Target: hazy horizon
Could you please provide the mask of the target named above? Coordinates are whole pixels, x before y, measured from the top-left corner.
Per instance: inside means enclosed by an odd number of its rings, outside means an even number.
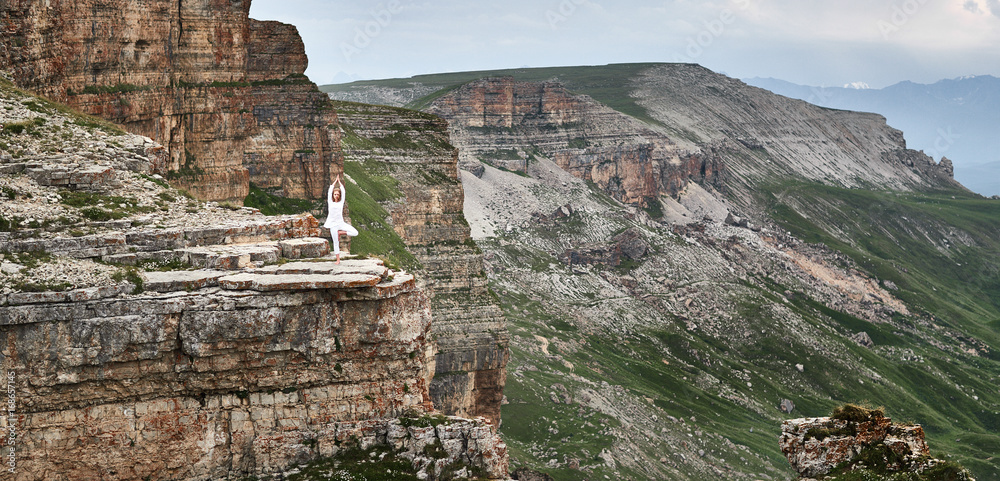
[[[531,67],[548,67],[647,62],[692,62],[736,78],[774,78],[805,85],[838,86],[860,81],[876,89],[904,81],[923,83],[972,75],[1000,75],[1000,4],[1000,0],[949,0],[941,3],[927,0],[877,1],[848,0],[843,2],[726,0],[712,1],[670,0],[651,5],[639,1],[561,0],[530,2],[525,0],[470,4],[448,0],[434,3],[411,0],[364,2],[337,0],[307,0],[293,3],[274,0],[253,0],[250,16],[262,20],[278,20],[298,27],[311,63],[306,73],[318,84],[389,78],[405,78],[422,74]]]

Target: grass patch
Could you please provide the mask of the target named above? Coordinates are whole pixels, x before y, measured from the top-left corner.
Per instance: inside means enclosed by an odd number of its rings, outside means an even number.
[[[884,409],[880,408],[869,408],[853,404],[845,404],[834,409],[831,415],[831,419],[840,420],[856,423],[868,422],[872,420],[884,418]]]
[[[2,124],[3,127],[0,131],[0,135],[18,135],[25,134],[32,135],[37,132],[37,128],[45,124],[46,120],[43,118],[37,117],[32,119],[23,121],[9,122]]]
[[[260,210],[262,214],[271,216],[280,215],[291,215],[306,212],[317,208],[325,202],[322,200],[316,201],[283,197],[270,193],[266,190],[259,187],[250,182],[248,195],[244,199],[243,206],[255,208]]]
[[[408,460],[398,457],[398,452],[391,451],[387,446],[377,445],[367,450],[354,446],[343,450],[335,456],[316,460],[307,464],[299,472],[289,476],[287,481],[323,481],[340,480],[363,481],[418,481],[417,474]]]
[[[519,170],[512,170],[507,168],[492,161],[485,159],[480,159],[483,163],[504,172],[511,173],[523,177],[527,178],[531,178],[530,175],[523,171]]]
[[[112,274],[112,280],[116,282],[121,282],[126,281],[133,285],[132,294],[141,294],[144,290],[144,281],[141,275],[137,269],[133,267],[124,267]]]
[[[646,199],[645,206],[643,209],[652,219],[662,219],[664,214],[663,215],[662,204],[658,198],[654,197],[650,197]]]
[[[73,284],[66,282],[37,282],[17,281],[13,286],[16,291],[25,292],[49,292],[53,291],[57,292],[61,292],[69,290],[73,288]]]
[[[68,206],[78,208],[81,216],[92,221],[107,221],[121,219],[137,213],[148,213],[156,210],[154,206],[141,205],[136,199],[130,197],[112,196],[91,192],[62,190],[58,192],[61,203]]]
[[[448,423],[448,417],[442,414],[425,414],[418,417],[408,417],[404,416],[399,418],[400,425],[405,428],[412,427],[426,428],[429,427],[436,427],[440,425]]]
[[[13,232],[18,230],[24,220],[23,218],[16,216],[12,216],[8,218],[0,215],[0,232]]]

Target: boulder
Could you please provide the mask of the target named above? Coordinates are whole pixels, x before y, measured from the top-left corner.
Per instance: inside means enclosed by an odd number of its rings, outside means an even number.
[[[942,460],[931,458],[923,429],[920,425],[894,423],[879,409],[870,409],[848,404],[837,408],[830,417],[806,418],[787,420],[782,425],[782,433],[779,439],[781,449],[801,478],[818,478],[848,472],[859,472],[859,479],[888,479],[898,473],[922,473],[931,468],[946,463]],[[946,479],[963,481],[974,481],[970,473],[957,464],[947,463],[946,468],[953,474]]]
[[[851,336],[851,339],[860,345],[869,348],[874,347],[874,342],[869,335],[865,332],[859,332]]]

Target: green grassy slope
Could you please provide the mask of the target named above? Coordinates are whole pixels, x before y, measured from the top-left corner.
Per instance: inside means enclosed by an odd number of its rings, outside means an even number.
[[[791,479],[790,467],[777,447],[782,419],[827,415],[833,407],[849,401],[882,405],[893,419],[923,424],[934,455],[963,463],[981,479],[1000,478],[1000,463],[994,457],[1000,447],[1000,378],[997,287],[1000,246],[1000,203],[955,193],[896,193],[839,189],[813,184],[772,186],[775,196],[760,191],[780,225],[802,240],[825,243],[846,254],[838,262],[829,250],[826,258],[847,273],[857,268],[876,279],[894,282],[899,290],[889,290],[908,305],[909,314],[897,313],[877,324],[832,308],[829,296],[789,274],[786,265],[742,247],[724,248],[719,240],[690,243],[667,229],[645,227],[614,214],[577,214],[548,225],[529,225],[480,244],[494,260],[492,283],[503,303],[513,337],[502,429],[515,466],[528,466],[562,480],[603,478],[640,479]],[[554,257],[597,224],[639,228],[655,249],[647,258],[620,266],[565,266]],[[662,307],[684,296],[720,307],[713,313]],[[861,347],[849,337],[863,330],[875,341],[872,348]],[[782,399],[793,399],[797,409],[790,415],[776,409]],[[721,264],[734,268],[733,275],[713,276]],[[634,277],[639,285],[626,289],[617,279]],[[932,247],[943,238],[950,238],[951,248]],[[601,457],[606,450],[617,461],[612,466]],[[699,265],[683,265],[685,259],[698,259]]]

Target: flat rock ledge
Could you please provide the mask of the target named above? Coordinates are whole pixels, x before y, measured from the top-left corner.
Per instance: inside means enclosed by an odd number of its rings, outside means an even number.
[[[335,294],[340,299],[383,299],[416,289],[414,275],[392,271],[379,259],[353,258],[348,254],[338,263],[330,255],[329,240],[318,237],[318,222],[310,215],[254,219],[231,224],[157,230],[131,230],[76,238],[30,239],[11,239],[9,235],[0,236],[0,252],[41,252],[120,266],[134,266],[152,269],[163,267],[171,270],[136,270],[137,276],[111,284],[64,291],[16,292],[0,295],[0,306],[81,302],[139,294],[143,292],[165,293],[215,288],[224,290],[265,292],[327,289],[345,291]]]

